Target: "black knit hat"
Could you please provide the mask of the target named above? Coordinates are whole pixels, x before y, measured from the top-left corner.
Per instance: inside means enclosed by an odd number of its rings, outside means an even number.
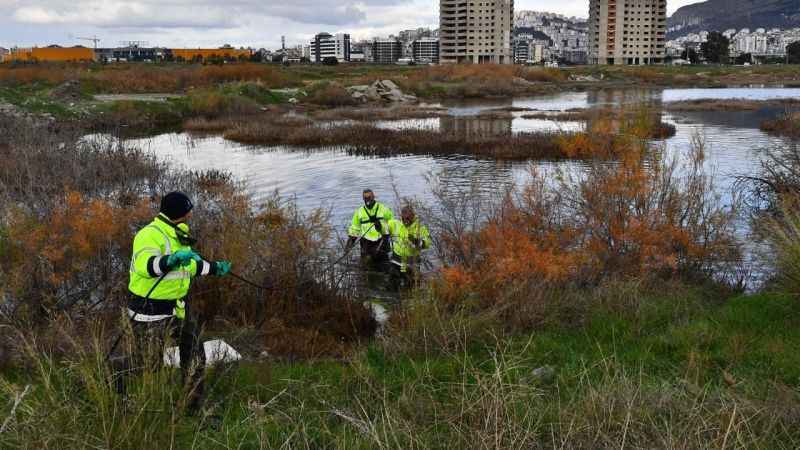
[[[190,212],[194,206],[188,196],[181,192],[175,191],[167,194],[162,198],[161,203],[160,212],[162,213],[172,220],[175,220],[183,217]]]

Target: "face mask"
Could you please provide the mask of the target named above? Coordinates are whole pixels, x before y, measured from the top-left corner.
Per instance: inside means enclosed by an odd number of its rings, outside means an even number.
[[[364,200],[365,204],[368,208],[372,208],[375,203],[374,197],[373,199],[366,200],[368,199],[366,199]]]

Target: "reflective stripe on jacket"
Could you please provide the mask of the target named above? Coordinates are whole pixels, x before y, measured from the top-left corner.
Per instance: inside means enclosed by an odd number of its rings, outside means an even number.
[[[190,246],[181,244],[178,239],[175,230],[169,225],[160,220],[156,219],[137,233],[134,239],[130,267],[129,291],[135,296],[145,298],[161,276],[167,273],[164,278],[153,290],[149,297],[149,301],[162,301],[174,303],[187,295],[190,287],[191,279],[196,276],[210,274],[212,270],[211,262],[203,261],[199,262],[191,261],[187,267],[176,267],[168,272],[166,262],[169,255],[180,250],[191,250]],[[184,312],[182,307],[178,312],[178,304],[173,313],[180,319]],[[181,229],[188,233],[188,226],[180,224]]]
[[[378,241],[381,237],[389,234],[388,221],[393,220],[393,214],[391,210],[379,202],[376,202],[371,209],[367,209],[365,204],[355,211],[351,224],[348,231],[348,235],[352,237],[359,238],[363,236],[363,239],[371,241]],[[380,232],[373,222],[380,222]]]
[[[427,227],[421,225],[417,218],[411,226],[407,226],[400,220],[393,220],[389,221],[389,231],[392,237],[392,249],[394,253],[401,258],[416,257],[420,255],[420,250],[426,249],[430,247],[430,236]],[[412,240],[413,237],[419,240],[418,247]]]

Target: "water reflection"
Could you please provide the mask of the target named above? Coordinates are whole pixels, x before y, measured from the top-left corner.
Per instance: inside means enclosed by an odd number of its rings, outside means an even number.
[[[229,171],[244,182],[257,200],[278,190],[285,196],[294,198],[301,209],[306,210],[322,206],[331,209],[335,223],[343,231],[354,210],[361,203],[361,190],[368,187],[376,191],[378,198],[396,208],[398,194],[430,203],[434,200],[429,181],[433,175],[446,192],[457,193],[472,192],[477,184],[477,195],[489,197],[526,178],[529,163],[480,160],[464,157],[404,156],[378,159],[350,155],[343,151],[332,150],[298,151],[281,147],[269,148],[252,148],[226,141],[219,137],[194,138],[185,134],[169,134],[131,141],[180,166],[195,170],[216,169]],[[445,103],[453,117],[418,120],[383,122],[378,126],[440,128],[449,132],[468,135],[489,133],[503,135],[513,132],[549,129],[579,130],[583,125],[578,122],[559,122],[542,119],[525,119],[522,111],[508,113],[508,117],[477,117],[485,110],[510,106],[559,111],[590,106],[627,105],[644,102],[656,105],[669,101],[705,98],[734,98],[767,99],[800,96],[800,89],[611,89],[602,91],[565,93],[527,99],[456,102]],[[705,142],[706,166],[718,175],[716,189],[723,201],[728,201],[735,176],[751,174],[759,167],[760,149],[782,145],[785,141],[758,131],[758,123],[768,110],[742,113],[665,113],[662,120],[676,125],[677,134],[663,143],[667,156],[682,158],[689,152],[694,136],[701,136]],[[580,171],[580,162],[531,162],[533,166],[548,173],[557,169]]]
[[[507,118],[500,118],[496,117],[488,118],[480,118],[460,116],[440,117],[440,125],[441,131],[463,137],[488,136],[510,135],[512,132],[512,125],[513,117],[509,113]]]

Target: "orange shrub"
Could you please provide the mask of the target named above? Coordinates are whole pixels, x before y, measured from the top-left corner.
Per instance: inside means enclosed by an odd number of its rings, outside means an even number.
[[[485,302],[498,302],[517,287],[540,283],[551,285],[598,283],[610,277],[713,277],[722,266],[735,264],[739,259],[739,246],[735,238],[733,225],[734,211],[721,205],[715,196],[712,183],[702,170],[702,148],[696,148],[685,167],[678,167],[677,162],[663,160],[660,152],[635,136],[626,135],[604,142],[618,159],[612,162],[596,160],[583,169],[571,168],[549,177],[533,169],[524,187],[509,194],[499,207],[474,234],[476,246],[471,257],[452,261],[442,275],[441,294],[445,299],[462,298],[469,292],[477,294]],[[575,151],[594,151],[592,134],[571,140],[572,145],[586,144],[587,149],[579,148]],[[459,245],[451,240],[441,239],[442,245]],[[456,254],[458,250],[450,249],[444,254]]]
[[[127,277],[129,260],[120,257],[120,253],[124,254],[132,241],[133,232],[129,224],[143,221],[151,214],[146,202],[139,202],[132,207],[114,205],[103,199],[88,199],[79,193],[72,191],[66,193],[62,203],[42,218],[19,209],[12,210],[7,217],[8,222],[7,233],[9,245],[0,263],[6,276],[5,286],[12,298],[20,300],[27,307],[36,306],[42,308],[65,308],[77,302],[113,297],[124,284],[123,279]]]

